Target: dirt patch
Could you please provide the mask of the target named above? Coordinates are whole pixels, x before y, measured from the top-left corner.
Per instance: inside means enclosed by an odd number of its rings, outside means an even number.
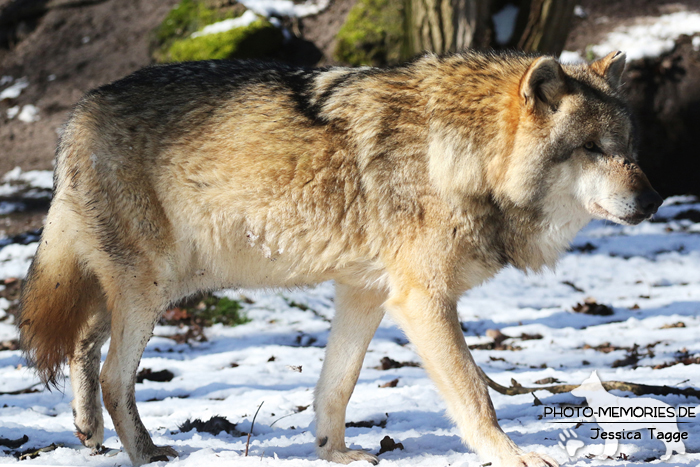
[[[26,77],[29,83],[17,99],[0,101],[0,139],[3,149],[3,156],[0,160],[0,175],[19,165],[23,170],[50,169],[58,134],[72,107],[86,91],[124,76],[151,63],[148,48],[149,34],[178,0],[154,0],[128,1],[108,0],[98,4],[71,8],[51,9],[37,21],[36,27],[22,40],[10,49],[0,47],[0,76]],[[31,124],[7,117],[7,110],[10,106],[31,104],[38,107],[40,120]]]
[[[324,54],[317,65],[324,66],[337,65],[333,58],[333,52],[335,48],[335,37],[338,31],[343,24],[350,10],[355,5],[355,0],[331,0],[329,6],[322,12],[317,15],[312,16],[301,19],[300,24],[300,32],[303,39],[311,42]]]

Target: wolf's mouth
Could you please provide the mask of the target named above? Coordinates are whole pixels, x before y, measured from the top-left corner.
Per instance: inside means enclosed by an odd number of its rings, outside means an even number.
[[[609,211],[605,209],[597,203],[593,203],[591,213],[601,218],[612,221],[619,224],[626,225],[636,225],[647,219],[651,217],[651,215],[647,216],[646,214],[642,213],[637,213],[629,216],[621,217],[617,216],[613,214]]]

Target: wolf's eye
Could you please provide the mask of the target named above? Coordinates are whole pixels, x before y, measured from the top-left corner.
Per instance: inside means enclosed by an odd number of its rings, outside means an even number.
[[[598,153],[603,153],[602,149],[594,142],[592,141],[588,141],[590,142],[585,143],[583,147],[588,151]]]

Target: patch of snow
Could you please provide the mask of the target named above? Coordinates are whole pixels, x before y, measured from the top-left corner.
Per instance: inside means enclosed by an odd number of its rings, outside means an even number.
[[[40,119],[39,114],[39,110],[36,106],[29,104],[23,106],[21,111],[18,116],[18,119],[26,123],[30,123],[38,121]]]
[[[0,250],[0,280],[4,280],[10,278],[25,278],[32,259],[38,247],[38,242],[26,245],[12,244],[6,246]]]
[[[488,344],[487,329],[500,329],[515,350],[473,349],[473,358],[492,379],[507,386],[512,379],[527,387],[544,378],[555,378],[566,384],[580,384],[596,370],[601,379],[680,387],[698,386],[700,339],[700,235],[691,233],[700,223],[673,219],[681,213],[700,209],[700,202],[691,196],[667,198],[654,221],[634,226],[619,226],[600,221],[593,222],[576,237],[572,251],[564,254],[555,272],[526,275],[509,267],[485,284],[466,293],[456,307],[469,345]],[[250,322],[237,327],[214,326],[205,329],[207,341],[184,344],[163,336],[185,331],[173,326],[157,326],[139,367],[156,371],[168,369],[176,375],[170,382],[145,381],[136,385],[136,399],[142,419],[157,445],[172,445],[181,456],[167,464],[177,467],[205,467],[213,464],[270,467],[326,467],[330,464],[315,458],[313,388],[319,375],[334,311],[333,284],[325,283],[304,290],[226,291],[221,294],[240,301]],[[347,428],[348,447],[378,452],[382,437],[389,436],[406,447],[380,456],[385,467],[479,466],[479,458],[462,444],[458,431],[445,415],[445,404],[422,367],[407,367],[384,370],[377,369],[384,356],[400,362],[419,362],[418,355],[389,317],[381,323],[367,353],[359,379],[347,409],[347,421],[382,421],[386,428]],[[533,405],[533,395],[507,396],[490,392],[502,427],[523,450],[543,452],[570,466],[647,467],[696,467],[700,462],[700,428],[697,417],[683,419],[678,428],[690,435],[685,442],[687,453],[664,461],[665,445],[643,431],[642,440],[620,440],[621,457],[602,461],[585,458],[602,453],[603,439],[594,439],[596,423],[553,424],[542,417],[546,407],[582,406],[585,401],[570,394],[535,393],[543,405]],[[124,451],[113,456],[94,456],[75,439],[71,408],[72,391],[67,379],[58,381],[65,393],[43,391],[16,395],[0,394],[0,437],[16,439],[26,434],[30,439],[20,450],[34,449],[60,442],[65,446],[24,463],[100,467],[130,464]],[[181,431],[177,428],[187,419],[225,416],[242,431],[250,430],[254,412],[264,400],[250,443],[250,456],[245,458],[246,437]],[[39,382],[18,351],[1,351],[0,356],[0,391],[16,391]],[[0,278],[23,277],[37,244],[11,245],[0,250]],[[571,309],[589,297],[612,308],[610,317],[577,313]],[[570,429],[584,445],[572,458],[558,443],[563,429]],[[674,407],[699,405],[693,397],[645,395]],[[114,449],[122,446],[105,411],[105,445]],[[0,322],[0,340],[17,338],[17,329],[10,319]],[[0,447],[0,464],[18,464],[10,450]],[[639,360],[633,364],[619,364],[636,344]],[[380,389],[379,385],[398,378],[397,387]],[[20,179],[25,174],[16,168],[9,178]],[[613,391],[631,401],[634,395]],[[0,311],[10,304],[0,299]],[[102,348],[103,361],[109,344]],[[523,334],[542,337],[525,339]]]
[[[258,17],[252,10],[246,10],[240,17],[221,21],[207,26],[200,31],[190,34],[192,38],[213,34],[225,32],[236,28],[248,26],[258,19]]]
[[[53,185],[53,171],[44,170],[22,171],[21,167],[16,167],[5,174],[2,179],[4,183],[15,182],[23,182],[30,186],[30,187],[42,189],[52,189]]]
[[[581,5],[576,5],[574,9],[574,15],[579,18],[584,18],[588,17],[588,14],[585,10]]]
[[[496,38],[496,42],[500,44],[506,44],[511,40],[515,27],[516,20],[518,15],[519,9],[518,7],[512,4],[506,4],[500,11],[493,15],[492,19],[494,24]]]
[[[51,74],[47,77],[47,81],[54,81],[56,79],[56,75],[55,74]]]
[[[7,117],[10,119],[12,119],[18,115],[20,110],[20,106],[14,106],[7,109]]]
[[[696,51],[700,50],[700,36],[696,36],[692,38],[692,45],[694,50]]]
[[[574,64],[579,64],[586,63],[586,61],[581,55],[581,54],[575,51],[568,51],[564,50],[560,55],[559,60],[561,63]]]
[[[610,33],[602,43],[593,46],[592,51],[600,58],[611,52],[619,50],[625,52],[629,61],[650,57],[655,57],[672,50],[676,39],[683,34],[691,35],[700,31],[700,13],[684,11],[655,17],[646,17],[639,20],[638,24],[618,28]]]
[[[29,84],[27,77],[19,79],[13,84],[8,87],[1,92],[0,93],[0,101],[7,99],[13,99],[17,98],[21,94],[22,90],[26,88]]]
[[[12,76],[6,75],[2,75],[4,76],[0,76],[0,86],[3,86],[12,82],[14,78]]]
[[[31,171],[23,172],[18,166],[4,175],[0,184],[0,196],[16,196],[17,194],[29,198],[43,198],[50,197],[53,185],[53,171]],[[10,203],[14,206],[18,206],[22,203]]]
[[[330,0],[317,0],[319,1],[308,0],[303,3],[295,3],[291,0],[243,0],[239,2],[250,10],[256,13],[267,17],[274,16],[304,17],[320,13],[328,6]]]

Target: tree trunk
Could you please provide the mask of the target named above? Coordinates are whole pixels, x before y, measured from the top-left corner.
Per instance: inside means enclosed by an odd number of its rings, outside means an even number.
[[[577,0],[520,0],[520,10],[513,38],[509,46],[529,52],[538,52],[557,56],[561,54],[572,23],[574,10]]]
[[[518,7],[519,11],[512,38],[505,46],[531,52],[538,52],[556,55],[561,53],[572,22],[574,8],[577,0],[513,0],[509,1],[487,0],[405,0],[405,21],[408,55],[416,55],[428,50],[440,54],[458,51],[470,48],[496,48],[500,47],[494,40],[492,17],[496,9],[510,3]]]
[[[406,18],[405,23],[407,30],[408,48],[412,55],[418,54],[425,51],[430,51],[440,54],[462,50],[469,47],[488,45],[489,27],[490,0],[406,0]]]

